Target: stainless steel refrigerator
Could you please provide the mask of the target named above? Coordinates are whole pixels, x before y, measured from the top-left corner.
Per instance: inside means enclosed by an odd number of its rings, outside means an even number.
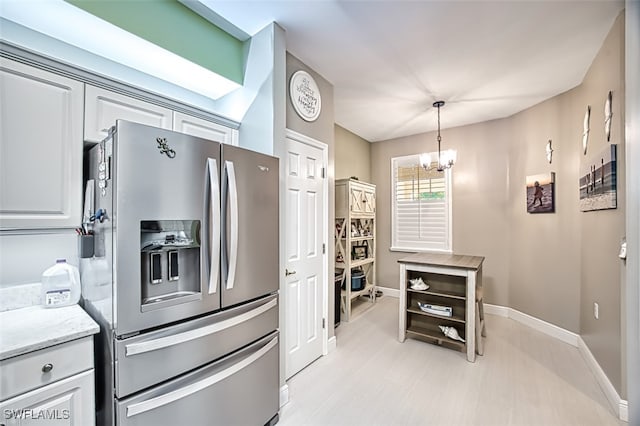
[[[279,261],[278,194],[278,159],[247,150],[157,128],[118,120],[108,137],[88,151],[89,188],[85,202],[87,240],[93,239],[93,256],[80,259],[84,308],[100,323],[101,331],[96,343],[97,424],[102,425],[255,425],[274,424],[278,421],[279,397],[278,273]]]

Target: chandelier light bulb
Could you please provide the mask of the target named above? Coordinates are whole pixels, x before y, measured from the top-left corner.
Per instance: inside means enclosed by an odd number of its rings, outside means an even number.
[[[439,163],[442,169],[451,168],[455,163],[457,155],[456,151],[451,149],[448,149],[448,150],[441,152],[441,155]]]
[[[420,155],[420,164],[425,170],[429,170],[431,168],[432,158],[431,160],[431,155],[427,153],[424,153]]]

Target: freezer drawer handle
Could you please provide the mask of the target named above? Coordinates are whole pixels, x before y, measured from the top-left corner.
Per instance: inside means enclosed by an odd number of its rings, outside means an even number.
[[[187,386],[154,398],[127,406],[126,416],[131,417],[167,405],[198,392],[219,382],[229,377],[255,362],[263,356],[278,343],[278,338],[274,337],[269,343],[254,353],[228,368]]]
[[[270,301],[252,310],[228,319],[207,326],[160,338],[143,342],[129,344],[125,346],[125,356],[132,356],[172,346],[200,338],[235,326],[256,317],[261,314],[277,306],[277,299],[275,298]]]

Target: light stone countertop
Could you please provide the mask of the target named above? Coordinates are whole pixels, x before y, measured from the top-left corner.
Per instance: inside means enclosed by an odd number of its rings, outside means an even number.
[[[44,308],[39,305],[4,312],[0,312],[0,361],[9,358],[94,334],[99,333],[99,326],[80,306],[75,305],[59,308]]]

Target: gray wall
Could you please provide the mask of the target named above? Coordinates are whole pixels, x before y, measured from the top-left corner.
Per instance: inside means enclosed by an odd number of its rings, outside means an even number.
[[[457,150],[458,160],[452,171],[453,249],[456,253],[485,256],[483,279],[486,302],[501,305],[508,305],[508,293],[509,234],[507,208],[508,156],[507,148],[510,142],[510,122],[506,120],[496,120],[478,124],[441,130],[443,149],[453,148]],[[398,275],[400,269],[396,261],[407,253],[391,251],[391,208],[392,204],[391,181],[391,158],[437,150],[436,134],[431,132],[371,144],[372,183],[376,184],[377,194],[377,285],[393,288],[399,288]],[[446,106],[441,114],[446,115]]]
[[[289,129],[328,145],[328,156],[327,175],[329,192],[328,199],[329,224],[333,224],[335,216],[335,199],[334,191],[335,169],[334,159],[335,155],[334,130],[333,87],[327,80],[288,52],[286,58],[286,79],[287,83],[286,108],[286,127]],[[294,109],[289,99],[289,82],[292,75],[299,70],[304,70],[312,76],[317,84],[321,95],[322,103],[322,110],[317,120],[313,122],[308,122],[300,118]],[[335,258],[335,250],[333,242],[333,226],[329,225],[325,239],[328,249],[328,276],[329,286],[328,293],[329,317],[326,322],[331,325],[334,317],[334,290],[332,277],[334,276],[335,266],[331,260]],[[328,330],[329,337],[334,336],[334,328],[329,325]]]
[[[333,85],[323,77],[294,56],[287,52],[286,59],[287,94],[286,111],[286,127],[291,130],[295,131],[329,145],[329,155],[332,167],[335,149],[334,142],[334,119],[333,96]],[[289,82],[292,75],[299,70],[303,70],[309,73],[313,77],[317,84],[320,91],[322,102],[322,108],[318,119],[312,122],[307,122],[299,117],[289,99]]]
[[[587,104],[577,99],[570,92],[545,101],[510,118],[513,128],[510,150],[509,193],[510,249],[512,256],[509,267],[510,292],[508,306],[576,333],[580,332],[580,236],[578,196],[578,183],[582,121]],[[527,175],[555,172],[555,214],[531,214],[526,212],[525,183]],[[552,164],[548,164],[545,155],[545,145],[551,138],[554,150]],[[594,113],[593,118],[594,124],[597,118]]]
[[[444,149],[453,148],[458,151],[458,161],[453,170],[453,252],[485,256],[485,302],[508,306],[573,332],[580,334],[618,392],[624,397],[621,328],[623,276],[623,264],[617,257],[619,243],[624,234],[625,205],[624,100],[623,92],[624,22],[622,14],[617,20],[580,86],[508,118],[445,130],[442,134]],[[603,120],[604,101],[609,90],[613,91],[613,108],[612,143],[618,144],[618,209],[585,213],[579,211],[578,181],[580,164],[585,159],[581,151],[582,122],[586,106],[592,106],[589,154],[597,153],[608,144],[604,139]],[[397,156],[432,151],[435,146],[435,134],[429,133],[372,144],[372,180],[378,188],[378,285],[398,288],[398,267],[396,261],[403,254],[390,252],[391,225],[390,158]],[[529,214],[526,210],[525,181],[526,175],[556,172],[556,212],[552,214]],[[555,150],[552,165],[545,159],[545,144],[550,138]],[[600,320],[593,318],[593,301],[600,304]]]
[[[627,356],[625,362],[627,374],[623,376],[623,383],[626,378],[627,392],[627,399],[629,403],[629,425],[640,424],[640,291],[638,285],[640,281],[640,228],[639,224],[640,210],[640,171],[637,166],[640,162],[640,81],[638,77],[640,73],[640,24],[640,1],[626,0],[626,23],[625,52],[626,71],[625,69],[626,91],[625,121],[626,125],[626,163],[637,167],[626,167],[627,195],[627,207],[626,224],[628,251],[626,266],[626,318],[626,323],[626,352]]]
[[[577,92],[579,101],[592,105],[593,121],[589,152],[595,154],[609,145],[605,138],[603,122],[605,97],[610,89],[613,93],[613,119],[610,144],[617,143],[618,173],[617,209],[580,214],[581,230],[581,281],[580,334],[620,394],[622,389],[622,328],[622,293],[624,289],[624,264],[618,257],[619,248],[625,232],[626,197],[624,119],[625,98],[624,91],[624,12],[618,18]],[[599,303],[599,320],[594,319],[593,302]]]
[[[358,177],[360,181],[371,182],[371,143],[346,129],[338,125],[335,125],[335,179],[349,178],[353,176]]]
[[[574,332],[579,333],[619,394],[624,395],[621,336],[623,265],[617,256],[620,242],[624,234],[625,205],[624,92],[624,12],[616,21],[580,85],[573,89],[513,116],[513,142],[511,146],[509,181],[511,250],[512,258],[509,267],[510,307]],[[578,185],[580,165],[612,143],[618,144],[618,209],[580,213]],[[526,175],[556,171],[556,214],[528,215],[524,209],[524,182]],[[604,103],[609,90],[613,91],[613,115],[611,142],[607,142],[604,133]],[[583,118],[587,105],[591,106],[589,142],[587,156],[583,155],[581,147]],[[544,145],[548,139],[553,139],[554,159],[550,166],[544,159]],[[594,319],[594,302],[599,303],[599,320]]]

